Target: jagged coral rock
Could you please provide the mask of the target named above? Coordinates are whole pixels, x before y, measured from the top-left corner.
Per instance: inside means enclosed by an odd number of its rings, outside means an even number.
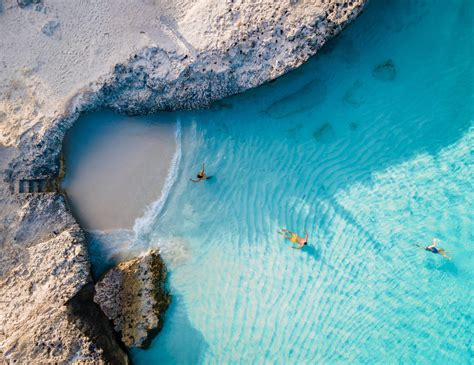
[[[96,285],[96,293],[93,300],[99,305],[108,318],[113,321],[116,331],[120,332],[125,345],[129,347],[147,347],[153,337],[161,328],[163,324],[163,315],[170,302],[170,296],[164,286],[166,275],[166,267],[157,252],[152,251],[145,255],[120,264],[108,271]]]

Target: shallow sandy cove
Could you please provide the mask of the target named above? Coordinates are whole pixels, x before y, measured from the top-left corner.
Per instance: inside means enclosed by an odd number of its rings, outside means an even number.
[[[160,198],[177,146],[175,135],[176,124],[170,114],[138,117],[128,117],[108,111],[101,111],[82,116],[66,136],[64,147],[66,167],[66,174],[63,184],[72,209],[81,225],[88,230],[132,229],[135,219],[143,215],[146,206]]]

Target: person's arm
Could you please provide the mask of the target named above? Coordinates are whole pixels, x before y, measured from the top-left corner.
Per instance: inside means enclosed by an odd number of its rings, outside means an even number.
[[[202,164],[202,168],[201,173],[203,175],[205,175],[205,165],[203,160]]]
[[[298,246],[295,247],[293,244],[292,248],[295,249],[303,249],[301,248],[305,245],[298,243]]]
[[[432,244],[426,247],[430,249],[435,247],[439,242],[439,240],[435,238],[433,238]]]
[[[306,243],[308,241],[309,235],[305,229],[305,237]]]

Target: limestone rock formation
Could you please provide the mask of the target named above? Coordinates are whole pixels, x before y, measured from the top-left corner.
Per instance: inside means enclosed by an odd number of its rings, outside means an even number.
[[[107,106],[124,113],[142,114],[165,110],[202,108],[221,98],[263,84],[301,65],[329,39],[335,35],[362,10],[366,0],[303,0],[261,1],[231,0],[215,2],[208,0],[183,0],[176,2],[158,1],[138,7],[128,2],[97,3],[85,5],[75,2],[65,2],[50,8],[47,3],[39,10],[10,8],[0,23],[0,33],[14,36],[0,37],[0,49],[8,49],[0,55],[0,91],[0,143],[6,146],[17,146],[22,155],[15,159],[10,169],[11,179],[53,176],[58,172],[57,161],[65,131],[75,120],[80,112]],[[22,22],[26,11],[30,12],[29,17],[32,27],[18,27],[15,22]],[[113,16],[114,22],[78,22],[92,17],[96,19]],[[54,36],[50,37],[42,32],[45,23],[54,25]]]
[[[92,363],[108,362],[108,355],[81,331],[81,319],[69,312],[68,303],[90,280],[90,267],[83,233],[67,210],[62,195],[51,193],[42,195],[26,194],[15,196],[5,196],[5,184],[0,184],[0,206],[1,238],[0,275],[0,363]],[[114,354],[121,360],[114,363],[127,363],[127,355],[117,346],[113,336]],[[106,318],[102,323],[105,329],[109,325]]]
[[[154,250],[145,255],[129,261],[121,263],[108,271],[96,285],[96,292],[94,296],[94,301],[99,304],[103,312],[114,324],[115,330],[121,334],[123,343],[129,347],[147,347],[154,335],[156,335],[163,325],[163,316],[170,302],[170,296],[164,286],[166,275],[166,268],[160,256]]]

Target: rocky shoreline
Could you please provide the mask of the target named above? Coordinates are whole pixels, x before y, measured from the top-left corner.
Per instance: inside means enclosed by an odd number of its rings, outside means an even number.
[[[249,3],[242,1],[228,1],[223,5],[212,9],[203,0],[201,8],[193,6],[189,14],[181,14],[175,18],[185,25],[203,21],[207,27],[195,29],[192,42],[181,36],[167,19],[159,19],[175,37],[176,47],[160,47],[151,42],[126,60],[115,64],[111,72],[86,85],[74,85],[58,103],[45,101],[38,83],[15,84],[7,74],[0,85],[0,169],[1,173],[0,190],[0,297],[0,363],[125,363],[129,362],[124,348],[111,329],[111,325],[92,300],[93,294],[87,245],[84,235],[67,206],[67,202],[54,183],[61,174],[61,151],[64,134],[82,112],[108,107],[127,114],[143,114],[166,110],[203,108],[222,98],[265,83],[301,65],[363,10],[366,0],[291,1],[278,2]],[[203,11],[211,13],[202,21]],[[17,11],[32,11],[29,6]]]
[[[163,327],[164,314],[171,301],[171,297],[165,288],[166,274],[165,264],[156,251],[152,251],[137,258],[121,263],[107,271],[95,286],[94,302],[98,304],[106,316],[113,322],[115,331],[119,333],[124,344],[128,347],[134,347],[147,348],[153,338]]]

